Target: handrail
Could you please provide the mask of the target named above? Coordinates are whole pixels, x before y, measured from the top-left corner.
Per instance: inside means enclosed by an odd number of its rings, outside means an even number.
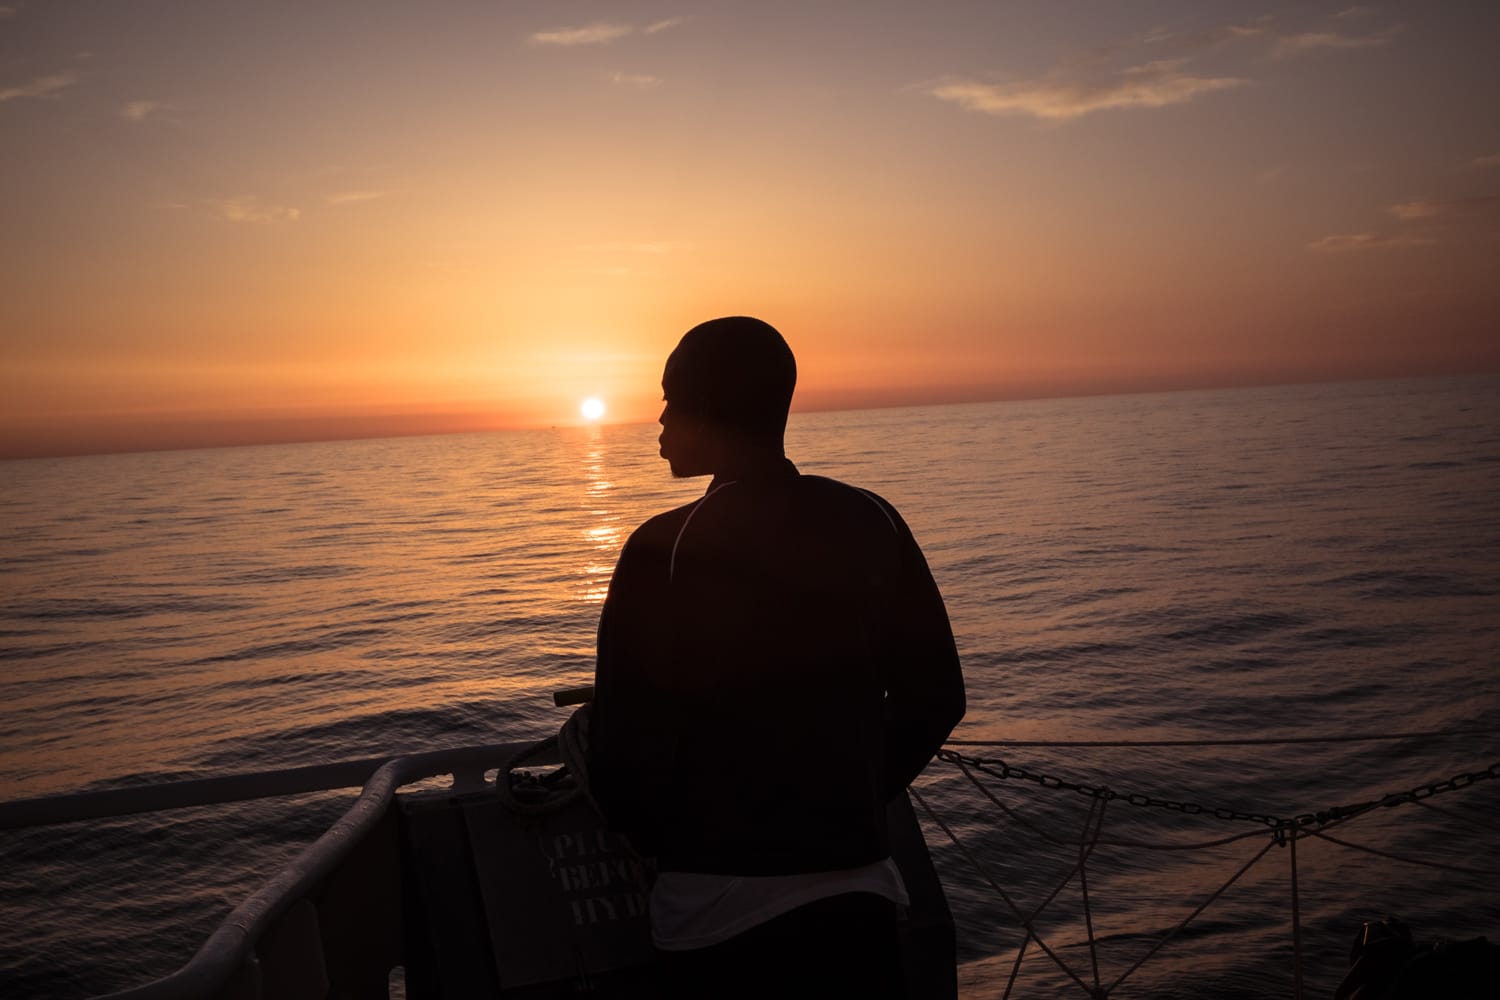
[[[100,1000],[195,1000],[223,989],[246,962],[260,936],[295,902],[328,876],[386,814],[400,786],[440,774],[453,773],[455,791],[483,789],[485,770],[503,765],[528,743],[515,742],[433,751],[389,759],[353,761],[274,771],[6,803],[0,815],[11,827],[226,802],[352,786],[362,773],[370,776],[352,807],[291,863],[226,917],[187,964],[160,980],[112,994]],[[536,763],[556,763],[543,756]]]
[[[333,763],[92,791],[0,802],[0,831],[157,811],[361,786],[391,757],[374,757]],[[1020,748],[1149,748],[1280,745],[1444,738],[1500,735],[1500,728],[1289,738],[1255,738],[1198,740],[1047,741],[950,739],[944,745]],[[555,693],[559,704],[578,704],[586,688]],[[465,750],[492,751],[506,744],[494,744]]]
[[[320,765],[114,788],[0,802],[0,830],[16,829],[261,798],[361,786],[391,757],[382,757]]]
[[[384,756],[324,764],[99,790],[0,802],[0,830],[6,830],[280,796],[363,786],[392,757]],[[410,760],[443,760],[447,754],[464,761],[468,754],[493,754],[512,744],[493,744],[433,751],[393,759]],[[431,773],[448,773],[441,767]]]

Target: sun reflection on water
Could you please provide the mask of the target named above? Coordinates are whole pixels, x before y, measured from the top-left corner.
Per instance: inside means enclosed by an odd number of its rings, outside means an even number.
[[[607,453],[603,428],[595,427],[590,430],[583,463],[586,485],[583,509],[587,526],[582,529],[585,546],[581,551],[585,561],[579,572],[579,582],[574,593],[576,599],[588,604],[601,604],[606,596],[615,558],[623,542],[624,533],[621,515],[611,502],[615,484],[608,475],[606,467]]]

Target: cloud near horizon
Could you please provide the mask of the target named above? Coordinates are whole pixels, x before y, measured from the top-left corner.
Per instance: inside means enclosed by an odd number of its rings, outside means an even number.
[[[686,241],[641,241],[637,242],[619,242],[592,244],[579,247],[582,251],[602,253],[628,253],[654,255],[659,255],[693,249],[694,244]]]
[[[1175,31],[1162,26],[1148,32],[1141,38],[1141,42],[1153,46],[1168,43],[1175,45],[1179,51],[1196,51],[1215,47],[1227,42],[1264,36],[1271,31],[1269,17],[1263,17],[1254,21],[1228,23],[1215,27],[1185,31]]]
[[[663,19],[646,26],[642,29],[642,33],[649,35],[655,34],[678,26],[686,22],[688,18],[679,16]]]
[[[660,77],[649,74],[629,74],[621,72],[614,72],[611,77],[611,81],[615,86],[628,87],[643,90],[652,89],[661,85],[665,81]]]
[[[1431,217],[1440,211],[1438,204],[1433,200],[1420,198],[1390,206],[1388,212],[1401,220],[1413,220]]]
[[[672,17],[640,27],[622,22],[598,21],[575,27],[571,26],[533,33],[528,39],[532,45],[551,45],[564,47],[607,44],[636,33],[653,35],[682,24],[686,19],[682,17]]]
[[[225,221],[236,223],[261,223],[294,222],[298,220],[301,214],[299,208],[270,205],[263,205],[254,195],[241,195],[215,200],[209,203],[219,217]]]
[[[1417,198],[1390,206],[1388,212],[1398,218],[1405,221],[1425,219],[1437,216],[1461,214],[1491,208],[1500,204],[1500,196],[1489,195],[1450,199]]]
[[[1273,46],[1271,52],[1273,58],[1282,58],[1320,49],[1356,49],[1384,47],[1392,42],[1402,29],[1398,26],[1393,26],[1376,33],[1362,36],[1352,36],[1323,31],[1307,32],[1279,37]]]
[[[169,109],[169,104],[153,100],[136,100],[128,102],[121,108],[120,115],[125,120],[135,122],[142,122],[157,112]]]
[[[1000,83],[974,75],[951,75],[911,88],[968,110],[993,115],[1022,114],[1048,121],[1064,121],[1100,111],[1134,108],[1158,108],[1187,103],[1203,94],[1251,85],[1253,80],[1223,73],[1189,71],[1184,68],[1189,59],[1233,43],[1251,43],[1274,59],[1319,50],[1379,48],[1389,45],[1402,30],[1398,24],[1370,34],[1353,35],[1327,29],[1292,33],[1277,29],[1270,15],[1181,32],[1159,26],[1129,42],[1091,50],[1064,62],[1041,77]],[[1171,49],[1173,57],[1140,62],[1136,65],[1089,76],[1089,68],[1119,53],[1143,47],[1159,52],[1163,46]],[[1338,20],[1374,13],[1372,9],[1357,5],[1333,16]]]
[[[376,200],[390,196],[391,192],[383,190],[351,190],[328,194],[324,200],[331,205],[348,205]]]
[[[1025,114],[1043,120],[1064,121],[1099,111],[1129,108],[1157,108],[1189,102],[1199,95],[1248,85],[1251,81],[1235,77],[1204,77],[1180,71],[1182,60],[1160,60],[1122,70],[1114,79],[1089,82],[1063,79],[1055,73],[1043,78],[1006,84],[992,84],[968,78],[949,78],[923,87],[925,93],[968,110],[992,115]]]
[[[81,78],[75,73],[61,73],[32,78],[27,84],[0,89],[0,103],[16,99],[29,98],[50,98],[67,88],[77,84]]]
[[[1321,253],[1344,253],[1378,249],[1426,246],[1434,245],[1435,241],[1424,237],[1402,236],[1390,236],[1371,233],[1332,235],[1311,242],[1306,245],[1308,250]]]

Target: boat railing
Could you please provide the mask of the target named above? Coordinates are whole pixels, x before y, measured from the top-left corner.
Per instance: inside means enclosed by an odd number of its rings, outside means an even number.
[[[1176,749],[1435,740],[1500,736],[1497,729],[1280,738],[1077,741],[953,740],[937,754],[937,763],[953,766],[972,790],[1040,844],[1050,845],[1075,859],[1042,887],[1050,889],[1041,901],[1028,903],[1006,888],[1007,875],[995,870],[914,786],[910,793],[925,824],[940,831],[972,874],[998,898],[1021,936],[1001,999],[1015,995],[1024,961],[1033,947],[1049,960],[1037,965],[1051,968],[1091,1000],[1110,998],[1154,956],[1191,925],[1277,847],[1286,849],[1291,968],[1290,995],[1299,1000],[1306,996],[1298,843],[1317,840],[1391,861],[1460,874],[1481,880],[1500,880],[1491,854],[1468,864],[1443,863],[1431,858],[1416,858],[1354,842],[1332,832],[1382,810],[1409,805],[1437,809],[1427,799],[1500,778],[1500,762],[1373,798],[1284,816],[1181,801],[1060,777],[1009,763],[1000,757],[1020,748],[1073,749]],[[1178,922],[1148,936],[1137,956],[1112,972],[1103,966],[1087,876],[1095,853],[1104,847],[1139,851],[1194,852],[1246,843],[1245,863],[1230,866],[1227,877],[1193,904]],[[1149,840],[1112,837],[1106,833],[1106,813],[1113,804],[1242,824],[1237,832],[1196,839],[1168,838]],[[1080,829],[1045,830],[995,794],[1001,786],[1015,783],[1086,799],[1088,804]],[[1060,903],[1071,886],[1081,919],[1084,950],[1087,966],[1052,944],[1039,919]],[[1500,963],[1500,945],[1495,945],[1495,962]]]
[[[210,935],[189,962],[174,973],[145,985],[110,994],[108,1000],[201,1000],[206,997],[254,997],[279,995],[267,985],[256,948],[278,929],[286,949],[307,953],[308,939],[319,935],[317,912],[309,898],[360,846],[368,843],[377,827],[391,821],[395,793],[404,786],[442,775],[453,775],[453,793],[484,790],[486,772],[500,767],[519,750],[532,744],[507,743],[426,752],[397,758],[375,758],[288,769],[86,792],[0,803],[0,829],[10,829],[363,786],[354,804],[309,847],[230,913]],[[387,995],[378,960],[371,969],[380,980],[360,995]]]
[[[938,766],[952,766],[971,790],[1045,841],[1077,853],[1040,905],[1025,903],[1006,890],[1007,877],[992,870],[916,787],[910,795],[923,819],[1003,902],[1022,935],[1004,995],[1011,996],[1028,950],[1039,950],[1085,997],[1111,997],[1156,953],[1179,935],[1276,846],[1286,848],[1293,981],[1290,995],[1304,996],[1297,844],[1314,839],[1393,860],[1485,878],[1500,878],[1489,857],[1460,866],[1395,855],[1349,841],[1333,831],[1376,812],[1407,804],[1431,808],[1427,798],[1500,778],[1500,763],[1364,801],[1285,816],[1241,812],[1055,777],[1002,760],[1017,748],[1175,748],[1407,740],[1500,735],[1495,729],[1304,738],[1077,742],[954,740],[938,754]],[[396,801],[398,790],[433,777],[452,775],[451,797],[494,790],[487,773],[504,770],[534,743],[504,743],[254,773],[77,793],[0,804],[0,830],[28,827],[363,786],[354,804],[297,858],[230,913],[186,965],[161,980],[110,995],[106,1000],[192,1000],[289,996],[284,976],[299,976],[298,996],[388,997],[390,971],[404,962],[400,878],[395,889],[372,890],[365,884],[375,866],[402,865]],[[1138,959],[1113,976],[1102,968],[1091,913],[1088,873],[1093,854],[1104,847],[1190,852],[1244,842],[1248,857],[1177,923],[1148,941]],[[1124,805],[1242,824],[1236,832],[1195,841],[1132,841],[1105,833],[1108,807]],[[1058,835],[1039,829],[995,794],[1002,785],[1017,783],[1088,799],[1082,829]],[[1083,969],[1051,944],[1039,919],[1074,881],[1081,898],[1087,960]],[[560,762],[554,755],[531,755],[527,763],[546,767]],[[340,932],[353,914],[357,932]]]
[[[514,744],[491,745],[432,751],[395,758],[385,756],[273,770],[120,787],[0,802],[0,830],[16,829],[290,795],[362,787],[385,765],[394,761],[409,762],[416,771],[428,771],[404,782],[451,773],[465,789],[482,782],[483,770],[474,769],[485,761],[492,770],[501,758],[495,755],[516,749]]]

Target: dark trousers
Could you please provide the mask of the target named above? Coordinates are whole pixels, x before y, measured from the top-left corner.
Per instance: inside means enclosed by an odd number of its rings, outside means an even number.
[[[826,898],[801,906],[717,945],[686,951],[659,951],[666,997],[678,1000],[808,1000],[845,997],[875,1000],[900,1000],[905,996],[898,945],[896,906],[891,901],[871,893],[851,893]]]

